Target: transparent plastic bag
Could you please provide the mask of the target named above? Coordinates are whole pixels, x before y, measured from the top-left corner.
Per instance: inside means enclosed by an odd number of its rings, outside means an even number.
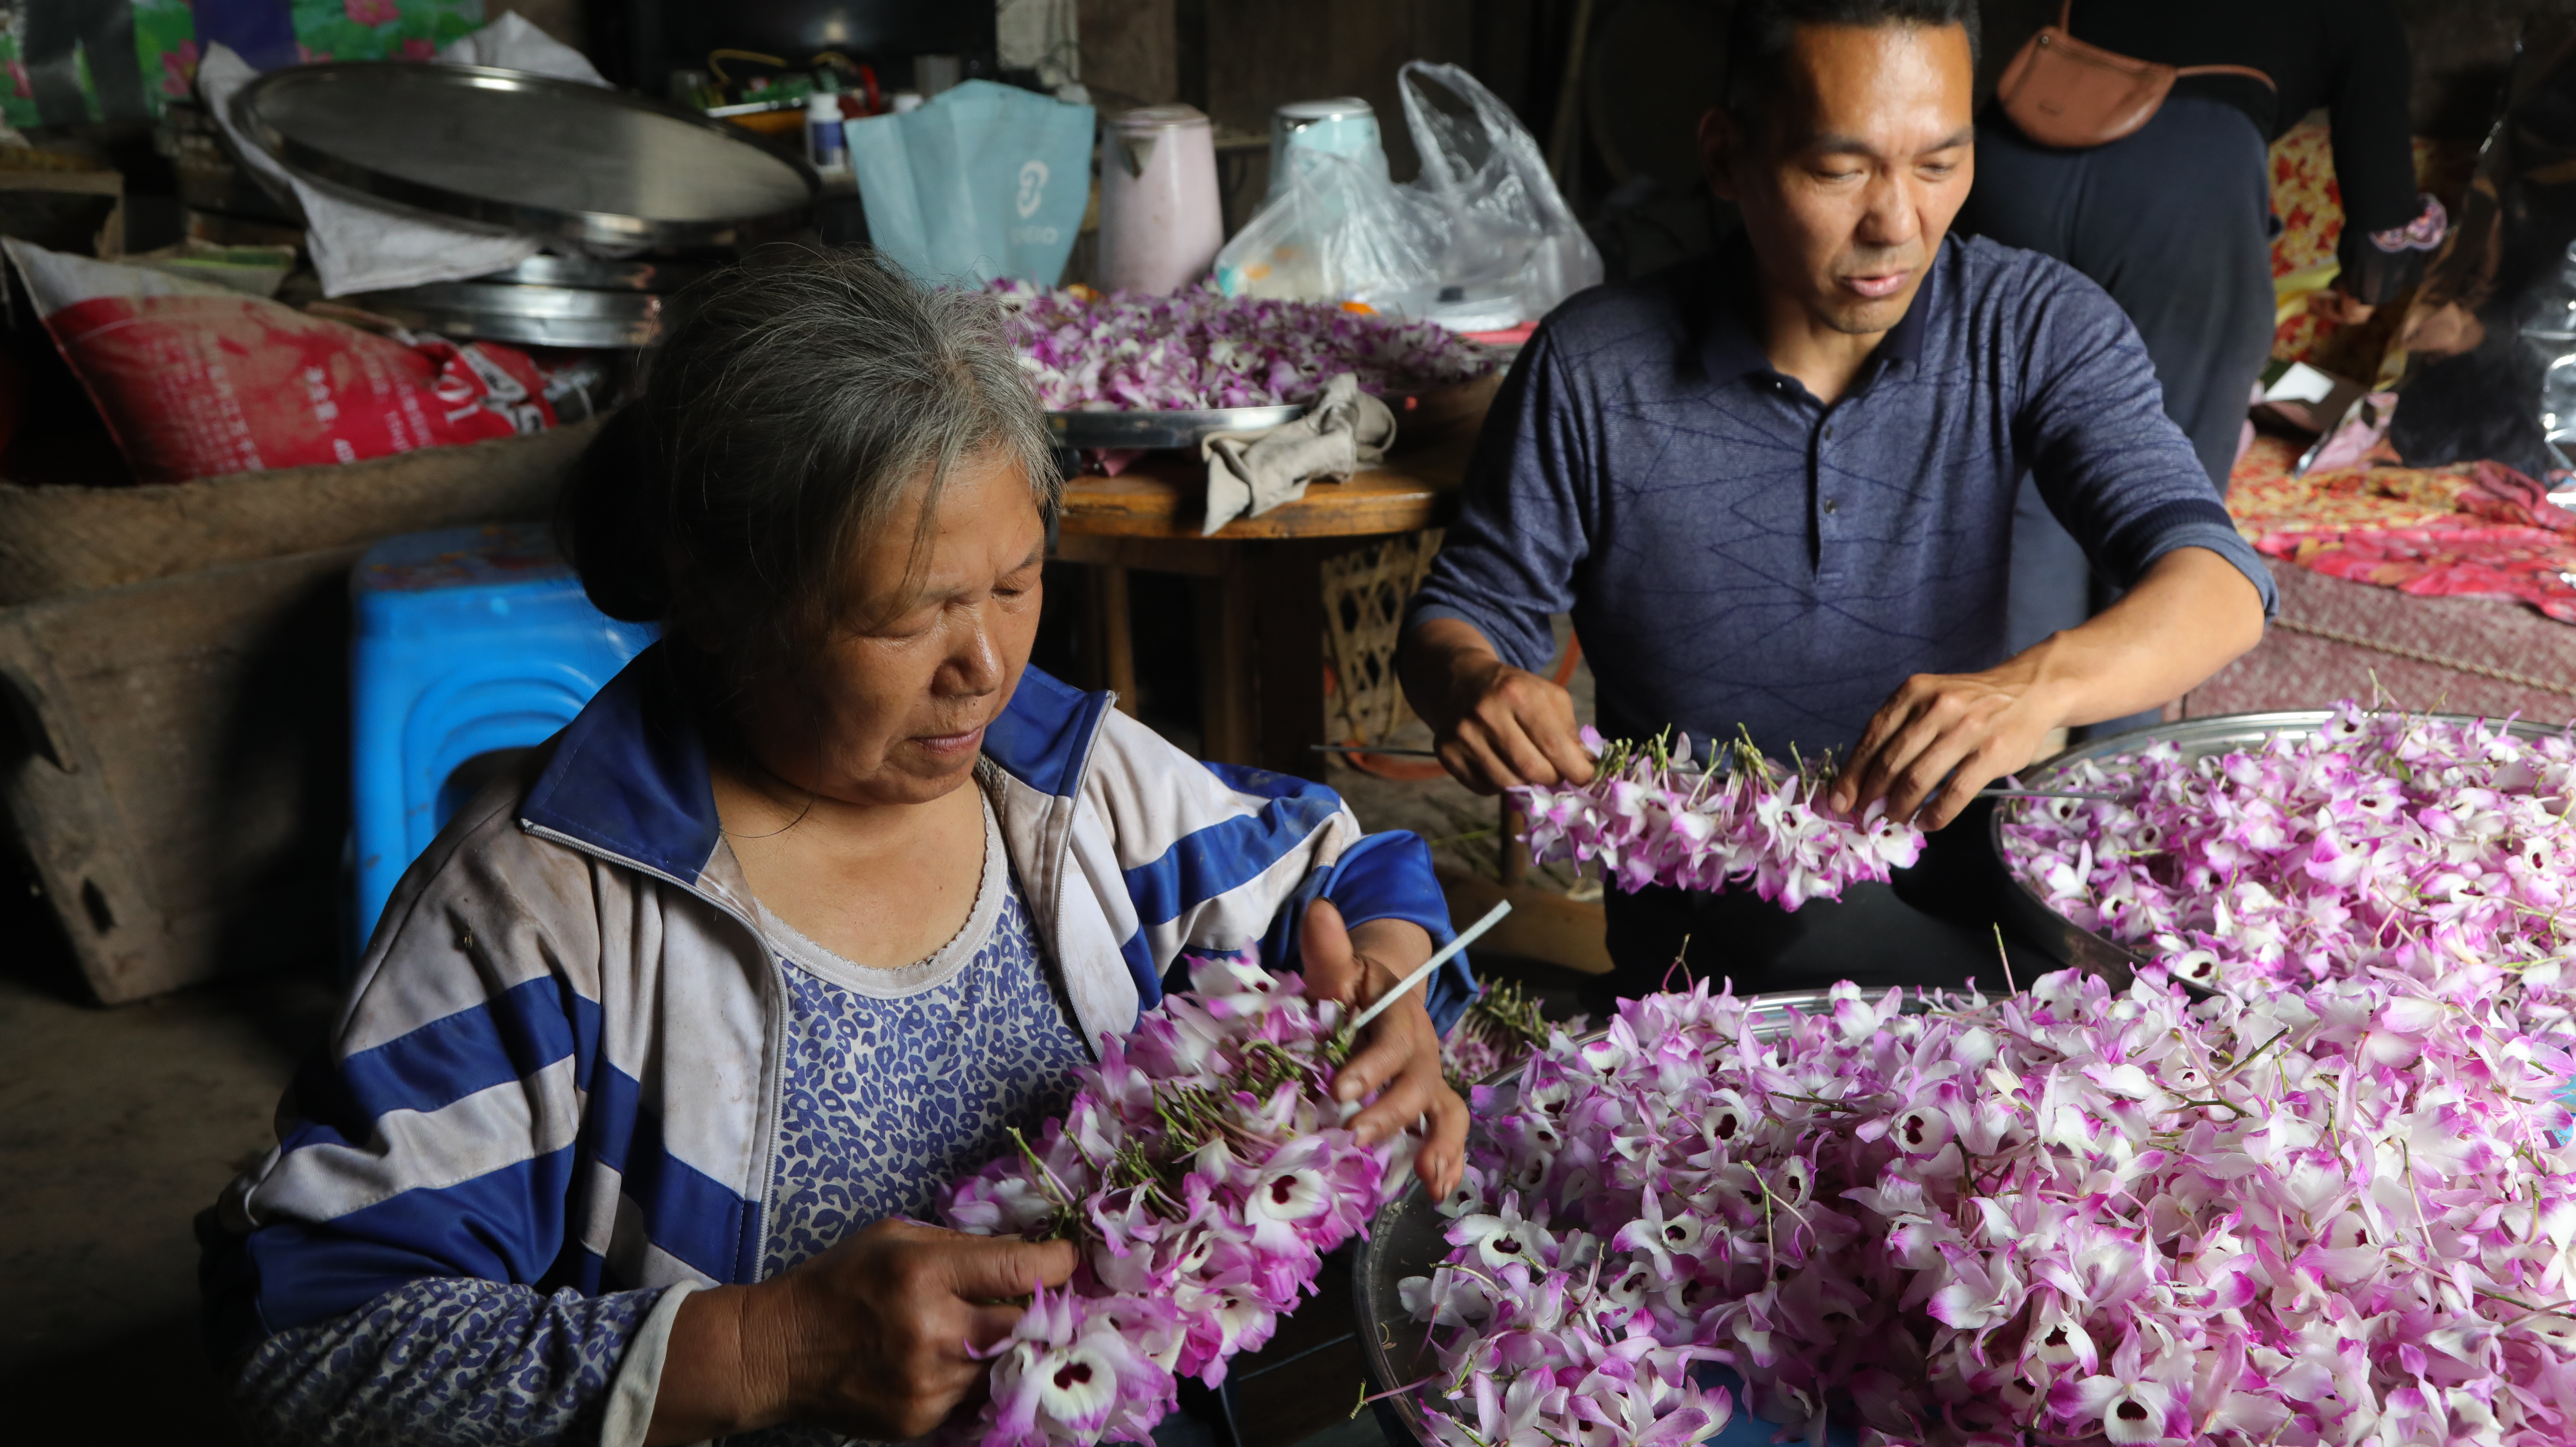
[[[2570,243],[2552,277],[2532,287],[2518,331],[2529,365],[2537,370],[2540,380],[2535,417],[2554,471],[2576,468],[2576,243]]]
[[[1226,295],[1313,301],[1357,301],[1382,310],[1401,310],[1399,301],[1437,288],[1448,246],[1438,212],[1387,179],[1382,154],[1375,164],[1319,150],[1291,151],[1289,173],[1275,195],[1220,252],[1214,267],[1219,287]]]
[[[1459,330],[1501,329],[1542,316],[1566,296],[1603,279],[1600,255],[1566,206],[1529,134],[1501,102],[1463,70],[1452,66],[1412,61],[1398,79],[1423,172],[1415,182],[1400,186],[1389,182],[1382,153],[1354,159],[1316,148],[1291,149],[1288,174],[1271,199],[1218,255],[1215,279],[1227,295],[1365,303],[1378,310],[1441,322]],[[1425,87],[1446,91],[1451,103],[1435,101]]]
[[[1510,109],[1461,67],[1417,61],[1402,66],[1398,79],[1408,126],[1423,167],[1413,186],[1442,214],[1450,244],[1440,284],[1470,299],[1483,295],[1517,300],[1520,320],[1535,320],[1575,291],[1600,283],[1604,274],[1601,257],[1559,193],[1538,146]],[[1441,105],[1427,88],[1443,89],[1462,109]]]

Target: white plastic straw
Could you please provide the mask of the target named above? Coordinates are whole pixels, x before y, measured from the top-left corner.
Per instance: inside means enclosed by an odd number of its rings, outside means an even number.
[[[1475,940],[1501,921],[1512,909],[1511,903],[1506,900],[1498,903],[1479,920],[1458,934],[1452,942],[1438,951],[1421,966],[1357,1016],[1349,1027],[1354,1033],[1427,978]]]

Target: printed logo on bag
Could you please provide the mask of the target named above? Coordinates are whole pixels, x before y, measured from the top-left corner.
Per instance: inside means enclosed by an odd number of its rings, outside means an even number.
[[[1042,203],[1044,188],[1051,175],[1051,169],[1041,160],[1031,159],[1022,166],[1019,173],[1020,187],[1016,203],[1018,214],[1024,219],[1033,216]]]

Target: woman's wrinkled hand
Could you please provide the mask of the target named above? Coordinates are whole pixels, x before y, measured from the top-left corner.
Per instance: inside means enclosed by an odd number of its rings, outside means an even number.
[[[1009,1334],[1033,1285],[1061,1286],[1077,1264],[1072,1244],[983,1237],[887,1218],[766,1283],[697,1293],[683,1304],[674,1327],[647,1446],[696,1440],[787,1422],[814,1423],[863,1440],[904,1440],[926,1434],[982,1388],[988,1368],[969,1353]]]
[[[1332,1083],[1334,1097],[1348,1103],[1379,1094],[1350,1124],[1363,1141],[1376,1142],[1423,1121],[1426,1139],[1415,1159],[1415,1172],[1436,1198],[1454,1189],[1462,1169],[1468,1110],[1443,1075],[1440,1038],[1427,1013],[1427,981],[1370,1021]],[[1358,1009],[1375,1002],[1431,957],[1430,934],[1410,922],[1382,918],[1347,929],[1336,907],[1321,898],[1309,906],[1299,935],[1308,995]]]

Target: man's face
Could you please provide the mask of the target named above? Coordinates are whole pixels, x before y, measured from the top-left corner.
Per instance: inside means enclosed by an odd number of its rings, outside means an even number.
[[[1745,136],[1722,111],[1712,111],[1700,126],[1703,157],[1716,193],[1739,204],[1768,291],[1798,301],[1823,328],[1858,336],[1885,332],[1904,316],[1973,178],[1973,61],[1964,27],[1801,25],[1761,134]]]

